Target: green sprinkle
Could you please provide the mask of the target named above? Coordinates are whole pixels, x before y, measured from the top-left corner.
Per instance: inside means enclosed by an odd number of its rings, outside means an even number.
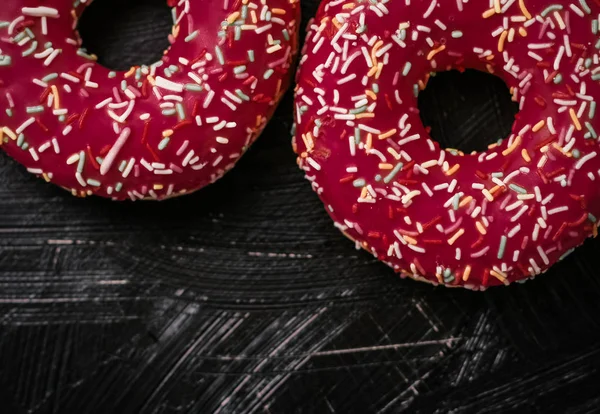
[[[592,75],[592,80],[597,81],[595,80],[600,80],[600,73],[595,73],[597,74]]]
[[[181,103],[177,103],[176,106],[176,108],[179,120],[185,120],[186,118],[186,116],[184,108],[182,104]]]
[[[594,101],[592,101],[590,105],[589,116],[590,119],[594,119],[596,108],[596,102]]]
[[[37,49],[38,43],[38,42],[34,40],[29,48],[22,52],[22,56],[25,57],[30,55]]]
[[[237,26],[234,29],[234,40],[240,40],[241,36],[241,27]]]
[[[591,222],[595,223],[597,222],[597,218],[591,213],[588,213],[588,218]]]
[[[241,99],[245,101],[249,101],[250,99],[250,97],[248,95],[244,94],[242,90],[238,89],[235,90],[236,95],[240,97]],[[316,124],[316,121],[315,122]]]
[[[172,108],[168,108],[161,111],[162,115],[167,116],[172,116],[176,114],[177,113],[176,109]]]
[[[44,111],[44,107],[43,105],[39,105],[39,106],[26,107],[26,112],[29,114],[39,113]]]
[[[579,150],[578,149],[574,149],[572,152],[572,156],[576,159],[580,158],[581,154]]]
[[[225,62],[223,54],[219,46],[216,46],[215,48],[215,52],[217,56],[217,58],[220,64],[223,65],[225,64]]]
[[[599,20],[596,19],[592,20],[592,32],[593,34],[597,34],[598,30],[598,21]]]
[[[574,249],[576,248],[573,248],[569,250],[562,255],[559,259],[559,261],[561,261],[565,259],[567,257],[576,250]]]
[[[384,179],[384,183],[388,184],[402,168],[403,167],[403,163],[398,163],[390,172]]]
[[[24,143],[23,143],[22,147],[21,145],[22,150],[27,150],[29,148],[29,144],[26,142]]]
[[[87,184],[91,186],[98,187],[102,186],[101,185],[101,184],[98,180],[92,179],[87,179]]]
[[[361,178],[362,179],[357,179],[353,181],[353,186],[358,188],[359,187],[364,187],[366,185],[366,181],[365,180]]]
[[[550,13],[553,11],[558,11],[563,9],[563,6],[558,4],[554,4],[556,5],[551,5],[549,6],[541,12],[541,16],[544,17],[545,17]]]
[[[59,122],[64,123],[66,120],[66,116],[64,115],[60,115],[58,118]]]
[[[24,39],[27,35],[24,31],[22,32],[21,32],[14,37],[13,40],[14,43],[17,43]]]
[[[419,93],[419,88],[418,84],[414,84],[413,87],[413,93],[415,97],[418,97]]]
[[[459,206],[460,195],[458,194],[456,194],[453,198],[452,204],[455,211],[458,210]]]
[[[591,14],[591,10],[589,6],[588,5],[585,0],[579,0],[580,3],[582,7],[587,14]]]
[[[47,75],[41,80],[44,82],[49,82],[59,77],[58,73],[52,73]]]
[[[22,145],[25,141],[25,137],[23,133],[22,133],[18,135],[17,142],[17,146],[21,147]]]
[[[355,108],[349,111],[350,114],[358,114],[363,112],[367,109],[367,105],[364,105],[358,108]]]
[[[82,49],[78,49],[77,51],[77,55],[84,58],[88,60],[95,61],[97,60],[97,57],[93,55],[91,55],[87,53]]]
[[[126,80],[122,80],[121,83],[121,88],[124,92],[127,89],[128,85]]]
[[[379,87],[377,83],[373,83],[372,85],[372,89],[375,94],[379,93]]]
[[[162,151],[163,150],[166,148],[170,141],[170,137],[164,137],[160,142],[158,146],[158,149]]]
[[[527,194],[527,192],[524,188],[517,185],[513,183],[512,182],[509,186],[509,188],[516,192],[523,194]]]
[[[263,78],[265,79],[269,79],[274,72],[274,70],[273,69],[269,69],[264,73]]]
[[[360,129],[356,128],[355,129],[355,135],[354,133],[355,140],[355,144],[357,145],[359,144],[361,139],[360,136]]]
[[[375,181],[378,182],[380,182],[382,180],[382,176],[379,174],[378,173],[375,177]]]
[[[459,38],[463,37],[463,32],[459,30],[454,30],[456,31],[453,31],[451,35],[452,35],[453,38]]]
[[[86,156],[84,151],[81,151],[79,155],[79,160],[77,168],[77,172],[81,173],[83,172]]]
[[[558,74],[554,79],[554,83],[556,84],[560,84],[562,82],[563,78],[561,74]]]
[[[236,74],[240,74],[246,71],[246,67],[245,65],[242,65],[234,67],[234,73]]]
[[[9,26],[10,26],[10,22],[3,21],[1,22],[0,23],[0,29],[5,28]]]
[[[193,40],[198,36],[199,32],[197,29],[196,31],[195,31],[191,33],[185,38],[185,42],[189,42]]]
[[[587,69],[589,69],[591,66],[593,62],[594,61],[590,58],[588,58],[586,59],[584,64]]]
[[[97,163],[101,165],[104,160],[104,158],[103,158],[99,156],[95,158]]]
[[[203,89],[204,88],[200,85],[195,84],[191,83],[187,83],[189,84],[185,84],[184,87],[187,91],[198,92],[202,91]]]
[[[410,71],[412,66],[411,62],[406,62],[402,73],[404,75],[402,76],[407,76]]]
[[[591,133],[593,138],[596,139],[598,137],[596,132],[592,125],[588,122],[586,120],[585,125],[589,131]]]
[[[249,61],[252,62],[254,62],[255,59],[254,50],[248,50],[247,52]]]
[[[4,55],[0,55],[0,66],[8,66],[11,64],[12,60],[10,56]]]
[[[6,110],[6,114],[10,117],[14,116],[13,115],[13,112],[11,108],[7,108]]]
[[[242,19],[246,19],[248,15],[248,6],[243,4],[241,12],[241,17]]]
[[[289,33],[287,30],[288,29],[283,29],[282,32],[283,35],[285,40],[288,41],[290,40]]]
[[[600,49],[600,40],[598,40],[595,45],[596,49]]]
[[[445,283],[451,283],[455,278],[453,274],[452,273],[451,269],[445,269],[443,273],[443,278]]]
[[[118,170],[121,172],[123,172],[125,169],[127,165],[127,161],[123,160],[122,160],[119,165]]]
[[[115,186],[115,191],[117,192],[121,191],[123,184],[120,182],[118,182]]]
[[[108,77],[111,78],[115,78],[116,76],[116,72],[114,71],[110,71]]]
[[[501,236],[499,249],[498,252],[497,257],[500,261],[503,258],[506,246],[507,241],[507,237],[503,235],[504,236]]]

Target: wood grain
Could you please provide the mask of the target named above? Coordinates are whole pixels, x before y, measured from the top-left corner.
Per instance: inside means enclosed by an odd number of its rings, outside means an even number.
[[[335,230],[320,203],[296,167],[290,144],[292,95],[288,94],[261,139],[234,170],[217,184],[194,195],[161,203],[115,203],[95,198],[80,200],[31,176],[4,155],[0,157],[0,399],[3,413],[398,413],[595,412],[600,401],[600,325],[599,242],[592,240],[546,275],[528,283],[477,294],[399,280],[393,272],[353,246]],[[500,137],[512,115],[501,86],[473,76],[465,82],[449,77],[424,96],[422,106],[437,138],[448,144],[481,145]],[[137,20],[140,35],[157,42],[151,21]],[[316,11],[316,2],[303,2],[305,22]]]

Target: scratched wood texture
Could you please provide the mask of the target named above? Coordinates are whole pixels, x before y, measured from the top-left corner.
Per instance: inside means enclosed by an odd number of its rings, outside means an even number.
[[[0,412],[5,413],[389,413],[596,412],[600,403],[600,266],[598,241],[590,241],[546,275],[528,283],[477,294],[403,281],[363,252],[359,252],[334,229],[323,208],[296,167],[290,145],[292,97],[289,93],[262,137],[234,171],[217,184],[192,196],[161,203],[114,203],[99,199],[79,200],[32,177],[5,156],[0,156]],[[456,74],[438,77],[421,98],[426,120],[442,143],[477,149],[501,136],[510,125],[513,110],[502,84],[473,73],[460,77]],[[139,61],[155,51],[146,44],[160,45],[169,22],[155,3],[145,2],[119,14],[110,9],[111,25],[99,11],[89,42],[97,42],[106,62],[116,65]],[[304,22],[317,10],[315,1],[303,3]]]

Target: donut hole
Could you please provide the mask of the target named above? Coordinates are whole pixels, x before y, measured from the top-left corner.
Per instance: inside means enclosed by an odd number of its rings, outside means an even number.
[[[466,153],[486,151],[489,145],[509,136],[518,110],[518,103],[512,101],[509,89],[505,83],[497,76],[475,70],[468,70],[462,73],[455,70],[446,72],[440,72],[431,78],[425,90],[420,93],[418,100],[418,104],[422,121],[424,125],[431,128],[430,135],[444,148],[454,148]]]
[[[125,71],[134,66],[149,65],[158,61],[170,45],[168,37],[171,32],[173,24],[171,12],[166,0],[96,0],[84,9],[78,21],[77,28],[82,40],[82,47],[89,53],[98,56],[98,63],[109,69],[117,71]]]

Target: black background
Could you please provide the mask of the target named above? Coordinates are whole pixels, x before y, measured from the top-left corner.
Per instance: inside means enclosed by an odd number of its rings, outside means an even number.
[[[535,281],[481,293],[439,288],[400,279],[389,269],[355,247],[337,232],[297,167],[290,146],[292,96],[289,92],[261,139],[233,171],[216,184],[194,195],[165,202],[116,203],[96,198],[82,200],[34,178],[4,155],[0,157],[0,402],[1,413],[342,413],[595,412],[600,403],[600,328],[599,241],[589,241],[572,256]],[[422,96],[421,107],[435,137],[447,145],[466,149],[481,148],[509,132],[514,109],[502,83],[479,73],[452,74],[437,77]],[[163,45],[170,19],[155,2],[121,2],[98,0],[113,6],[92,12],[82,30],[88,47],[112,67],[151,60]],[[316,2],[303,2],[303,26],[316,9]]]

